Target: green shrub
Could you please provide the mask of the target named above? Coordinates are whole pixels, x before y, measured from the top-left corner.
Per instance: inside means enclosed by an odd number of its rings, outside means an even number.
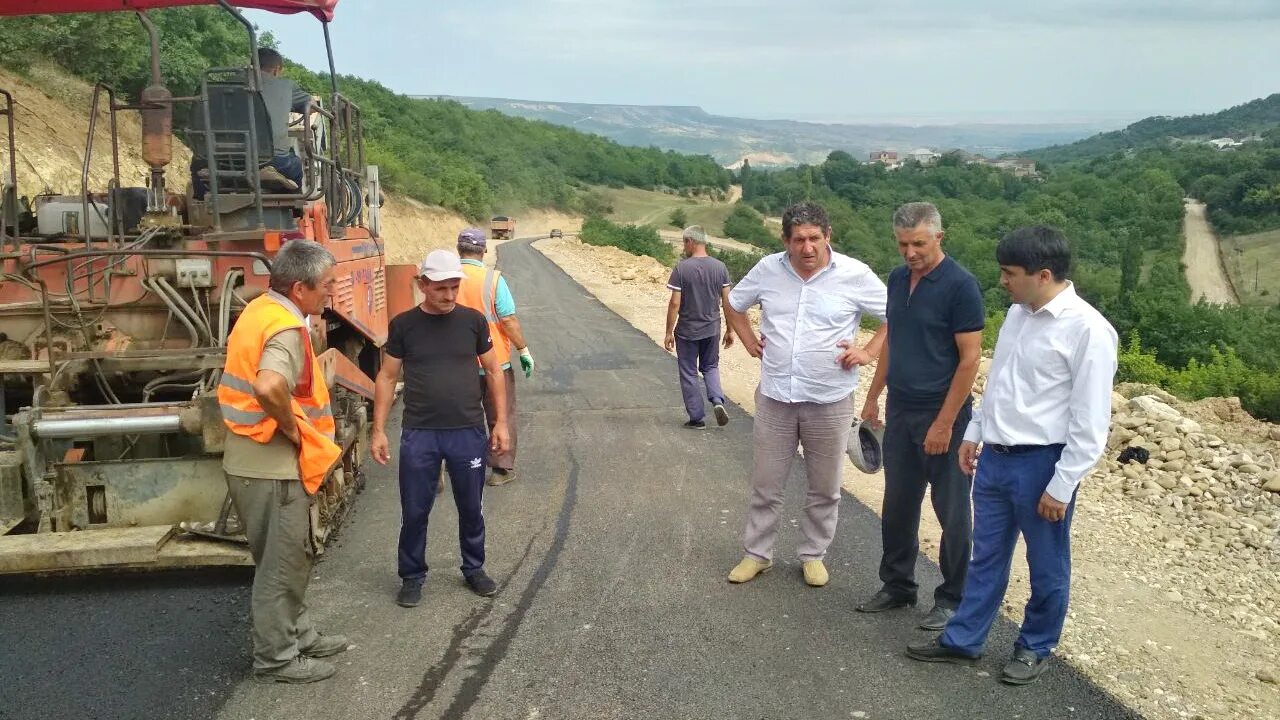
[[[660,237],[656,229],[650,226],[619,225],[599,217],[591,217],[584,222],[579,238],[586,243],[599,246],[614,246],[634,255],[651,257],[666,265],[673,265],[676,260],[674,249]]]
[[[730,249],[724,249],[708,246],[708,254],[724,262],[728,270],[731,281],[736,284],[745,274],[751,270],[760,259],[761,255]]]

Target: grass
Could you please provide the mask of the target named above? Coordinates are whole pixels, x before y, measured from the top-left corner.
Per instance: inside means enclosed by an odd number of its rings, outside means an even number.
[[[1233,236],[1223,240],[1225,265],[1242,304],[1254,306],[1271,306],[1280,302],[1280,229],[1254,234]]]
[[[614,189],[600,187],[599,192],[605,196],[614,210],[607,219],[617,223],[644,225],[652,225],[660,229],[677,229],[670,226],[669,217],[676,208],[683,209],[690,225],[699,223],[710,235],[723,237],[723,223],[734,205],[728,202],[717,202],[704,198],[684,198],[677,195],[632,188]]]

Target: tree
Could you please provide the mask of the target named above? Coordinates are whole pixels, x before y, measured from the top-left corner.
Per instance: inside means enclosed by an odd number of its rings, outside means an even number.
[[[668,219],[670,225],[676,228],[682,229],[688,225],[688,218],[684,209],[678,207],[672,211]]]

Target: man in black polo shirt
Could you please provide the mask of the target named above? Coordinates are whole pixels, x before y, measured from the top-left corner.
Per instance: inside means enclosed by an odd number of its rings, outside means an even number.
[[[933,507],[943,531],[939,558],[944,581],[936,590],[934,606],[919,628],[940,631],[960,603],[972,543],[971,480],[960,468],[956,457],[972,412],[971,390],[978,371],[985,311],[977,279],[942,251],[943,228],[940,215],[934,204],[918,202],[900,206],[893,219],[895,237],[905,264],[891,271],[888,282],[888,338],[862,412],[864,422],[879,423],[878,398],[887,384],[889,391],[883,444],[885,488],[882,516],[883,553],[879,573],[883,588],[856,609],[872,613],[915,604],[917,592],[914,571],[919,550],[918,533],[925,487],[930,488]]]
[[[496,584],[485,572],[485,530],[482,508],[486,456],[506,450],[508,442],[504,379],[484,315],[456,302],[463,271],[458,255],[440,249],[430,253],[419,268],[418,285],[424,296],[422,304],[396,316],[390,323],[386,354],[376,381],[371,453],[375,461],[385,465],[391,460],[385,426],[394,398],[394,387],[403,367],[405,387],[399,466],[402,521],[398,547],[398,571],[403,583],[396,600],[403,607],[414,607],[421,601],[421,588],[428,570],[425,558],[428,517],[436,497],[442,462],[446,464],[458,513],[463,575],[469,587],[482,597],[495,594]],[[492,436],[487,438],[481,382],[495,400]],[[477,356],[486,372],[483,379],[477,374]]]

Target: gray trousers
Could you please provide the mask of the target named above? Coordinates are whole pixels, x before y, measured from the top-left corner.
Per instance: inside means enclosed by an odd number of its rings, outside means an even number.
[[[747,521],[743,539],[746,554],[760,560],[771,560],[786,486],[798,445],[803,448],[807,487],[805,506],[800,526],[803,538],[797,552],[801,560],[822,559],[834,537],[838,518],[843,461],[854,412],[851,396],[831,404],[805,402],[783,403],[764,396],[757,387],[756,410],[753,426],[754,463]]]
[[[501,453],[489,452],[488,467],[512,470],[515,466],[517,443],[517,417],[515,373],[513,368],[506,368],[503,372],[505,380],[507,420],[507,426],[509,437],[509,443],[507,449]],[[488,391],[487,381],[482,376],[483,400],[488,427],[491,436],[496,416],[496,408],[491,395]]]
[[[311,572],[313,557],[310,523],[310,500],[300,480],[270,480],[227,475],[228,488],[236,513],[242,521],[256,567],[251,596],[251,610],[254,668],[260,670],[274,669],[288,664],[304,649],[315,643],[319,637],[309,617],[305,602],[305,595]]]

